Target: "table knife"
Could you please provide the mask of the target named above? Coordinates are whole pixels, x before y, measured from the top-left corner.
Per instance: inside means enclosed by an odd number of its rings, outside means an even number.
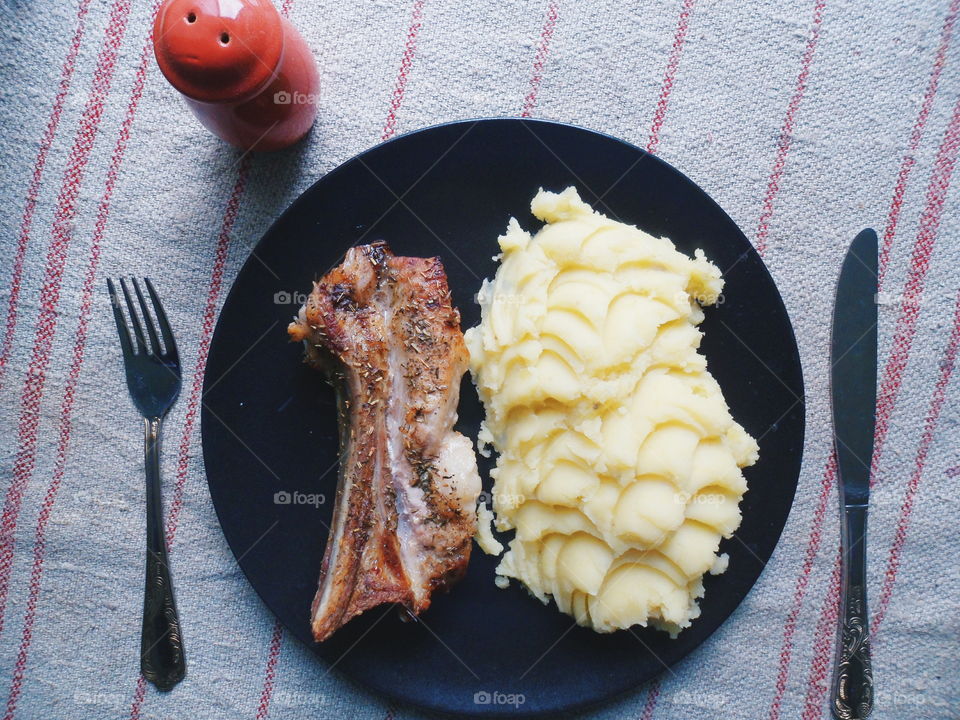
[[[869,715],[873,706],[873,690],[866,588],[866,530],[875,422],[877,364],[877,301],[878,239],[873,229],[865,229],[855,237],[844,259],[836,292],[831,343],[831,395],[841,514],[842,573],[837,653],[831,694],[831,713],[839,720],[861,720]]]

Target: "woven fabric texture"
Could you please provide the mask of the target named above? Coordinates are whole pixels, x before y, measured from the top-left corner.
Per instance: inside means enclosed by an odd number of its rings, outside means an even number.
[[[837,272],[848,242],[864,226],[876,227],[882,242],[879,398],[869,565],[878,718],[960,718],[960,592],[958,514],[960,383],[954,376],[960,333],[960,195],[951,184],[960,145],[960,40],[955,23],[960,0],[867,3],[848,0],[651,0],[640,4],[554,0],[491,2],[284,0],[282,7],[316,54],[322,82],[317,125],[304,144],[276,154],[242,155],[204,131],[157,69],[148,37],[155,5],[145,0],[8,0],[0,6],[0,194],[0,494],[0,713],[27,720],[66,718],[416,718],[418,711],[391,705],[325,668],[278,626],[242,576],[218,526],[203,474],[199,433],[200,388],[212,331],[229,284],[270,222],[307,186],[347,158],[393,135],[456,118],[523,115],[571,122],[615,135],[653,151],[695,180],[728,212],[764,256],[795,325],[807,386],[808,432],[797,498],[781,542],[756,587],[726,624],[694,654],[652,683],[589,714],[598,718],[826,718],[838,588],[838,518],[829,408],[829,321]],[[115,330],[105,302],[104,278],[121,274],[157,275],[184,362],[184,390],[167,421],[163,457],[168,537],[191,671],[174,692],[162,696],[137,676],[144,528],[141,436],[123,381]]]

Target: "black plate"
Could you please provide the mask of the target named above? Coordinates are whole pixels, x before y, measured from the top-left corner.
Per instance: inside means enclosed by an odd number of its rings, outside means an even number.
[[[736,225],[702,190],[668,164],[622,141],[580,128],[532,120],[498,119],[442,125],[399,137],[350,160],[314,184],[271,227],[237,277],[219,319],[208,359],[202,427],[204,457],[212,499],[228,542],[253,587],[294,636],[348,677],[398,700],[441,711],[496,715],[532,714],[586,706],[634,688],[690,653],[728,617],[755,583],[778,540],[792,504],[800,466],[804,429],[803,385],[796,342],[782,300],[763,263]],[[501,591],[493,585],[495,560],[476,550],[466,578],[448,595],[436,598],[423,623],[400,622],[393,610],[376,609],[354,621],[321,646],[312,643],[308,620],[336,490],[337,432],[332,390],[301,362],[302,348],[287,343],[284,329],[314,278],[338,262],[349,245],[384,238],[398,255],[442,256],[465,328],[478,323],[479,309],[473,300],[481,279],[495,273],[496,239],[513,215],[527,228],[537,227],[528,205],[539,186],[557,190],[576,185],[584,200],[606,213],[673,241],[686,254],[700,247],[726,273],[725,302],[705,314],[703,348],[735,416],[760,441],[761,461],[746,472],[750,485],[737,538],[722,543],[731,563],[725,575],[707,577],[702,616],[675,640],[653,629],[603,635],[575,626],[553,606],[545,607],[516,586]],[[475,438],[482,411],[472,384],[464,380],[458,429]],[[276,504],[281,492],[325,495],[325,504]]]

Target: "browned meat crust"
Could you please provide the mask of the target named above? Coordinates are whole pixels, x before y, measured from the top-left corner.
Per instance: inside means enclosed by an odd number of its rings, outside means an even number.
[[[317,282],[298,319],[287,328],[291,339],[305,342],[307,361],[327,373],[337,389],[340,407],[341,467],[333,523],[323,559],[318,590],[312,605],[312,627],[315,640],[322,641],[353,617],[382,603],[399,603],[417,615],[429,606],[432,592],[456,582],[465,572],[476,527],[475,500],[480,489],[472,447],[467,439],[453,431],[460,381],[468,362],[458,311],[452,306],[443,266],[438,258],[397,257],[381,242],[350,249],[343,263]]]

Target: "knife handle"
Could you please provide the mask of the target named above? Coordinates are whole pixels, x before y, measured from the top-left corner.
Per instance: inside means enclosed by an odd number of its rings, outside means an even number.
[[[838,647],[831,696],[831,711],[836,720],[865,720],[873,709],[873,686],[866,589],[866,552],[867,505],[843,507],[841,524],[842,552],[842,577]]]

